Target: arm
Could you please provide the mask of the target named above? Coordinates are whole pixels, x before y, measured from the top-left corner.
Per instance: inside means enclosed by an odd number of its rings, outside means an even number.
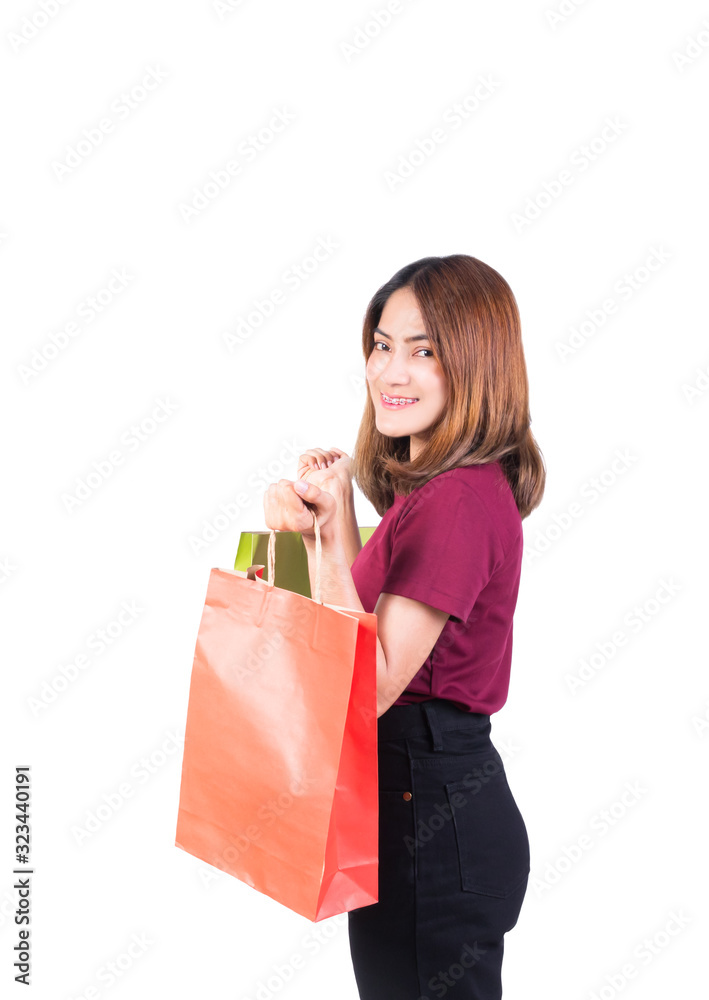
[[[313,449],[303,453],[299,458],[299,478],[315,484],[318,488],[324,490],[335,498],[342,542],[348,566],[351,566],[362,547],[361,537],[356,517],[350,459],[348,455],[340,450],[334,448],[329,450]]]
[[[449,617],[447,613],[415,600],[397,595],[382,593],[375,609],[377,616],[377,718],[381,716],[397,699],[424,663]],[[332,530],[321,532],[321,600],[325,603],[355,610],[364,611],[355,587],[346,553],[339,519],[334,519]],[[308,561],[311,590],[315,594],[315,571],[316,557],[314,536],[303,535]]]
[[[350,487],[349,491],[345,491],[343,496],[338,499],[338,519],[340,523],[340,531],[345,558],[348,566],[351,567],[362,546],[361,536],[356,518],[353,489]]]

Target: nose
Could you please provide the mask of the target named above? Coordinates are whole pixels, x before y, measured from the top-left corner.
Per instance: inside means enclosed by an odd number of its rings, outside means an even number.
[[[407,386],[410,380],[408,374],[405,360],[400,357],[394,356],[389,356],[378,363],[375,369],[378,375],[378,380],[386,390],[394,390],[398,388]]]

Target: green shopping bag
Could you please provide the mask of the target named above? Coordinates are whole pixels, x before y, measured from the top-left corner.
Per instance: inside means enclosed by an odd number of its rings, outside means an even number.
[[[309,576],[307,554],[300,532],[277,532],[275,538],[275,586],[297,593],[312,599]],[[235,570],[246,571],[253,565],[264,565],[263,579],[268,581],[268,544],[271,530],[262,530],[253,532],[241,531],[234,567]],[[363,546],[374,531],[376,527],[359,527]]]

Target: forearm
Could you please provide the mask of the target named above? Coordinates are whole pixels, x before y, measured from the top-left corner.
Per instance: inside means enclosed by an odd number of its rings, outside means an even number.
[[[356,518],[353,490],[351,490],[338,501],[338,517],[340,528],[340,534],[347,564],[350,568],[362,547],[361,537]]]
[[[356,589],[346,554],[343,538],[338,526],[335,536],[321,539],[320,598],[323,603],[357,611],[364,611]],[[394,692],[387,671],[386,656],[380,640],[377,636],[377,717],[383,714],[396,699],[400,692]],[[303,538],[307,554],[311,593],[314,599],[316,594],[315,583],[316,557],[314,536]]]

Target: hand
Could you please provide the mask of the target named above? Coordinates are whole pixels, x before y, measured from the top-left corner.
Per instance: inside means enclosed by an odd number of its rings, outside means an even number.
[[[313,519],[313,510],[316,514],[322,540],[328,541],[335,536],[338,527],[337,514],[337,500],[333,495],[310,482],[306,482],[306,491],[301,495],[295,490],[293,481],[282,479],[269,485],[264,496],[264,509],[267,528],[276,530],[300,532],[305,540],[315,540],[315,529]]]
[[[332,448],[328,450],[313,448],[300,455],[298,463],[298,478],[305,477],[308,483],[312,483],[332,494],[340,503],[347,494],[352,492],[352,476],[349,456],[340,449]]]

